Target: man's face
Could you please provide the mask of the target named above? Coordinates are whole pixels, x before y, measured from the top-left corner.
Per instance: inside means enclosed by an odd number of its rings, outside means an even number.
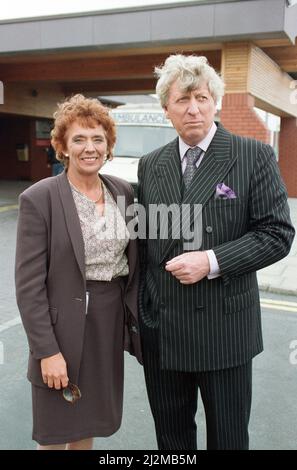
[[[213,98],[209,91],[207,84],[202,82],[199,87],[190,91],[182,91],[176,81],[170,87],[168,100],[167,104],[164,108],[166,115],[171,121],[176,130],[185,143],[191,146],[197,145],[207,134],[213,122],[216,111],[216,106]]]

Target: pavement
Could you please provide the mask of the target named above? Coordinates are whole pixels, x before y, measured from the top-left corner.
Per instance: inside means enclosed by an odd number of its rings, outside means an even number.
[[[287,295],[292,295],[297,296],[297,237],[296,235],[291,250],[288,256],[280,261],[272,265],[257,272],[259,287],[261,291]],[[0,213],[12,209],[17,209],[17,204],[18,196],[26,187],[30,186],[31,183],[27,181],[10,181],[0,180]],[[291,218],[297,233],[297,198],[289,198],[288,202],[290,207]]]
[[[288,256],[276,263],[257,272],[258,281],[260,290],[280,294],[293,295],[297,295],[297,235],[296,235],[292,245],[291,250]],[[291,219],[297,233],[297,198],[289,198],[289,203]]]

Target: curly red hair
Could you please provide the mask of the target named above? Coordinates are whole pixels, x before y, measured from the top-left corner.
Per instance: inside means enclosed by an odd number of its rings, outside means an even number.
[[[51,133],[51,143],[56,152],[57,159],[61,161],[67,169],[68,165],[68,159],[64,153],[66,144],[65,139],[66,133],[69,127],[72,123],[77,122],[84,127],[90,127],[92,128],[98,125],[102,125],[106,135],[107,143],[107,151],[108,159],[112,159],[113,155],[112,153],[116,138],[116,131],[114,121],[110,115],[108,108],[102,105],[99,100],[85,97],[81,94],[77,94],[69,98],[66,98],[64,102],[58,104],[58,109],[54,114],[54,127]]]

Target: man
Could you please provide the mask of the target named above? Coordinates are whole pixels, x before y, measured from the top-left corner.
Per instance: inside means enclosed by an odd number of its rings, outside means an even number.
[[[64,166],[56,157],[56,153],[51,144],[46,150],[47,156],[47,160],[48,166],[51,166],[52,172],[52,176],[56,176],[64,171]]]
[[[287,255],[294,237],[294,230],[290,220],[286,190],[280,176],[274,153],[270,146],[254,140],[233,135],[221,126],[214,123],[217,102],[223,96],[224,84],[213,68],[208,65],[205,57],[174,55],[167,58],[163,67],[155,69],[158,77],[157,93],[167,116],[180,135],[176,140],[142,158],[139,165],[139,202],[146,210],[146,224],[155,219],[149,214],[153,207],[192,207],[202,204],[202,219],[194,215],[177,217],[173,212],[169,218],[168,238],[164,237],[164,212],[155,227],[149,225],[147,232],[156,232],[156,236],[148,236],[141,241],[142,287],[140,293],[140,311],[145,373],[149,399],[155,423],[159,449],[196,449],[196,424],[197,396],[200,389],[206,416],[208,449],[248,449],[248,426],[251,404],[252,358],[262,351],[260,308],[256,271],[277,261]],[[200,246],[188,243],[187,234],[199,231],[201,236]],[[183,226],[176,230],[181,219]]]

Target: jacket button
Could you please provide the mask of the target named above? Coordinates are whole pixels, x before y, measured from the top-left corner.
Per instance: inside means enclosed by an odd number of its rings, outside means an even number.
[[[212,233],[213,230],[211,226],[207,226],[205,230],[206,230],[207,233]]]

